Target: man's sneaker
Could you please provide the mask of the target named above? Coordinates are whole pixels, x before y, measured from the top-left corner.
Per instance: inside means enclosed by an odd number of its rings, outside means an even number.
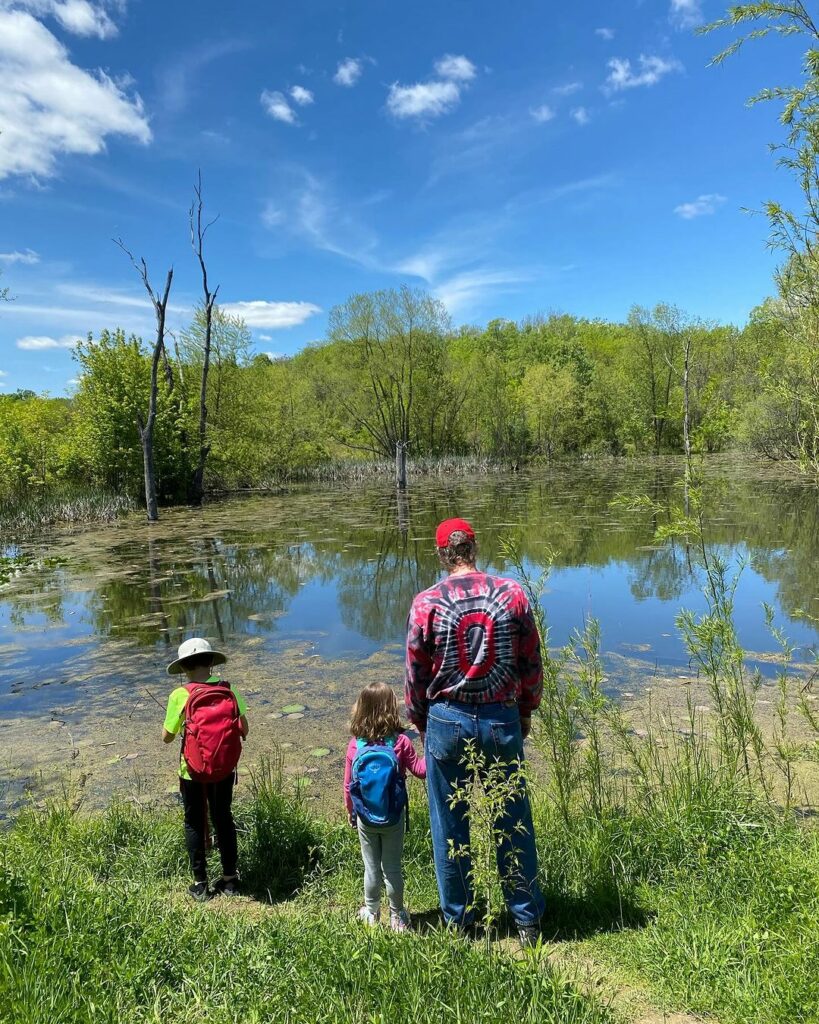
[[[402,910],[397,913],[391,912],[390,917],[390,928],[394,931],[399,932],[403,932],[408,930],[410,926],[410,916],[406,910]]]
[[[539,922],[537,923],[517,924],[517,930],[520,943],[523,948],[531,948],[536,947],[542,938],[542,930]]]
[[[212,888],[212,895],[238,896],[240,893],[238,879],[234,878],[226,880],[222,878],[215,883]]]
[[[379,925],[379,917],[368,910],[366,906],[362,906],[357,913],[358,920],[369,926],[373,927]]]
[[[210,899],[210,894],[207,881],[193,883],[189,888],[189,892],[192,898],[198,902],[204,902]]]

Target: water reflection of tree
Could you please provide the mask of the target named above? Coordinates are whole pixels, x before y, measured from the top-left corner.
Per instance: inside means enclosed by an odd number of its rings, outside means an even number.
[[[229,634],[250,630],[252,621],[273,620],[284,611],[301,586],[315,571],[302,546],[294,545],[274,534],[248,543],[206,536],[185,542],[149,541],[144,571],[139,569],[143,546],[136,541],[118,547],[116,556],[131,563],[129,578],[114,578],[100,585],[89,600],[89,610],[96,632],[127,637],[143,644],[155,642],[160,636],[172,644],[177,635],[198,632],[224,640]]]
[[[481,564],[503,569],[502,540],[513,536],[527,562],[542,564],[552,549],[557,567],[617,565],[629,574],[633,597],[676,601],[690,585],[683,549],[653,546],[655,522],[613,510],[610,501],[617,493],[646,494],[666,505],[679,496],[680,468],[666,463],[636,466],[617,463],[608,466],[574,466],[525,475],[420,482],[399,499],[391,487],[311,489],[273,498],[215,506],[174,535],[153,536],[139,530],[122,540],[123,530],[101,535],[99,552],[78,569],[96,585],[86,599],[91,624],[99,634],[126,637],[143,645],[176,644],[180,633],[202,632],[221,639],[240,632],[269,631],[305,583],[313,581],[335,590],[344,625],[377,642],[400,639],[413,593],[432,584],[440,574],[433,546],[434,529],[439,520],[458,513],[472,519],[477,529]],[[819,540],[819,513],[815,490],[724,465],[706,489],[709,542],[725,546],[748,545],[756,570],[779,589],[780,603],[788,615],[800,608],[816,613],[815,555]],[[25,587],[13,587],[2,596],[13,626],[23,626],[32,612],[42,612],[53,622],[62,621],[64,600],[76,585],[75,573],[47,569],[27,577]]]

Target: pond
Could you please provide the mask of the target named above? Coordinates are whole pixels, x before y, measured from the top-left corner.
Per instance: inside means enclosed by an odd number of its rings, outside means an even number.
[[[111,526],[37,537],[20,547],[35,563],[0,592],[0,803],[13,807],[27,786],[68,766],[92,803],[124,790],[149,795],[172,788],[174,751],[160,749],[156,742],[169,681],[163,672],[181,638],[202,633],[231,655],[224,674],[247,694],[254,734],[247,753],[258,756],[267,744],[283,744],[297,770],[320,777],[344,750],[344,719],[360,685],[376,677],[401,685],[403,632],[412,595],[439,577],[432,541],[437,521],[454,514],[469,517],[477,530],[481,565],[503,570],[502,542],[514,538],[531,567],[555,560],[544,598],[553,644],[563,644],[588,617],[599,619],[609,687],[631,695],[655,675],[691,671],[674,623],[680,607],[703,610],[702,584],[683,545],[655,545],[650,516],[625,513],[610,504],[616,495],[647,495],[660,502],[680,501],[681,463],[666,461],[588,463],[517,474],[417,481],[401,499],[389,485],[303,486],[275,495],[243,497],[211,503],[201,510],[166,509],[153,527],[134,517]],[[765,625],[762,603],[769,602],[802,661],[818,641],[819,580],[815,571],[819,521],[815,489],[773,467],[721,456],[706,463],[708,543],[741,572],[736,593],[736,620],[751,661],[770,674],[768,654],[777,648]],[[310,753],[330,751],[319,772]]]

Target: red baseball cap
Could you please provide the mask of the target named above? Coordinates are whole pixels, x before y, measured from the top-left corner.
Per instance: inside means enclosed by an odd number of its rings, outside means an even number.
[[[441,522],[437,528],[435,539],[437,548],[444,548],[448,545],[451,535],[456,532],[463,532],[469,540],[474,540],[475,536],[473,528],[469,522],[461,518],[452,518]]]

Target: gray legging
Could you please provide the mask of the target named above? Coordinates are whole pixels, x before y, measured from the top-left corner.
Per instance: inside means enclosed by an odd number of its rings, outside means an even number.
[[[402,871],[402,856],[406,823],[404,817],[396,826],[375,828],[358,821],[358,833],[365,870],[364,887],[366,908],[371,914],[378,916],[380,909],[382,882],[386,882],[386,889],[391,913],[397,914],[404,909],[404,885]]]

